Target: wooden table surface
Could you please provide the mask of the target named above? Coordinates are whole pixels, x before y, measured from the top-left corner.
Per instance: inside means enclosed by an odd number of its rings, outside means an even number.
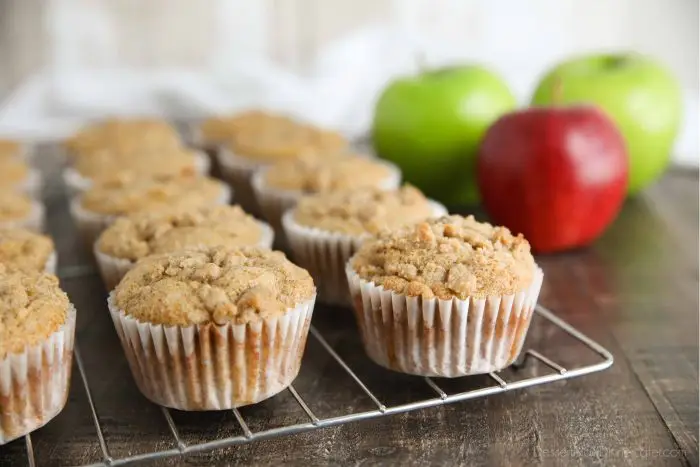
[[[698,172],[675,170],[637,199],[630,200],[612,227],[593,247],[582,251],[537,258],[545,271],[545,283],[540,302],[612,352],[616,363],[608,370],[579,378],[428,409],[369,420],[177,458],[154,461],[146,465],[377,465],[602,465],[659,466],[698,465]],[[63,285],[78,309],[78,340],[101,426],[111,455],[116,458],[175,447],[161,410],[141,397],[133,382],[105,306],[106,293],[98,276],[89,268],[90,258],[76,237],[64,200],[53,184],[46,191],[50,230],[58,244]],[[36,464],[42,466],[79,465],[101,461],[102,456],[85,391],[76,366],[68,405],[56,419],[32,435]],[[435,396],[421,378],[407,377],[380,369],[364,356],[349,310],[318,307],[313,321],[336,350],[385,404],[392,405]],[[310,339],[296,388],[318,416],[325,417],[373,409],[372,402],[314,339]],[[596,362],[595,354],[540,319],[532,324],[527,344],[567,367]],[[241,434],[241,430],[232,413],[172,413],[186,444]],[[307,421],[306,416],[288,392],[256,406],[240,409],[252,431]],[[0,467],[26,465],[28,461],[24,439],[0,447]],[[439,381],[442,386],[454,392],[490,383],[486,377]],[[519,370],[529,376],[552,371],[536,363]],[[505,378],[517,377],[514,370],[505,370]]]

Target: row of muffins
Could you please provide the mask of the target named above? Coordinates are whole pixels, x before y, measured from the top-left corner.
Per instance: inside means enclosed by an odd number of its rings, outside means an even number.
[[[156,205],[118,220],[105,219],[94,247],[100,268],[111,293],[108,306],[136,381],[143,394],[158,404],[189,410],[221,409],[258,402],[289,386],[299,368],[317,290],[322,301],[337,303],[353,302],[361,336],[369,356],[379,364],[398,371],[425,375],[456,376],[492,371],[508,365],[519,353],[541,282],[541,272],[535,267],[527,242],[503,229],[477,223],[472,218],[444,217],[444,208],[428,200],[414,187],[397,188],[399,181],[385,186],[381,175],[372,183],[356,186],[348,176],[348,167],[362,169],[349,175],[372,180],[375,167],[386,167],[363,158],[338,154],[327,164],[309,151],[270,167],[248,172],[248,183],[262,177],[289,201],[268,218],[288,239],[295,266],[280,253],[261,248],[237,248],[238,244],[264,245],[272,240],[270,228],[233,206],[212,206],[212,200],[180,204],[168,196],[158,194]],[[95,186],[76,199],[89,200],[113,181]],[[233,119],[240,128],[266,121],[257,113],[253,123]],[[144,203],[140,195],[126,195],[131,203]],[[137,182],[131,181],[117,190],[132,188]],[[118,200],[121,190],[104,199]],[[301,197],[315,190],[321,195]],[[252,199],[264,205],[259,194]]]
[[[0,142],[0,228],[18,227],[27,228],[37,232],[43,230],[44,207],[40,200],[42,185],[40,172],[31,166],[31,152],[28,146],[20,141],[2,138]]]

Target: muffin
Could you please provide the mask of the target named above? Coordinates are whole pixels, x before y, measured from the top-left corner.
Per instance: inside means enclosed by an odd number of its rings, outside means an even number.
[[[23,228],[40,233],[43,229],[44,221],[44,206],[39,202],[32,199],[25,194],[12,190],[0,189],[0,228]]]
[[[108,299],[109,309],[135,380],[142,393],[157,404],[182,410],[223,410],[256,403],[275,395],[290,385],[298,373],[308,333],[316,293],[312,279],[306,271],[288,261],[282,253],[255,247],[230,248],[211,247],[150,256],[141,260],[127,273]]]
[[[222,245],[227,247],[256,246],[271,248],[273,239],[273,231],[269,226],[247,214],[238,206],[225,206],[206,206],[157,212],[138,213],[119,218],[100,235],[95,245],[94,251],[102,277],[108,290],[112,290],[136,261],[148,255],[168,253],[189,247]]]
[[[359,329],[366,352],[373,361],[392,370],[416,375],[454,377],[499,371],[513,363],[521,351],[544,276],[530,253],[530,245],[521,235],[513,236],[507,228],[476,222],[473,217],[447,216],[405,226],[390,232],[381,233],[366,241],[348,263],[346,271]]]
[[[282,126],[287,125],[292,126],[296,124],[291,118],[281,115],[267,112],[260,110],[249,110],[237,114],[213,116],[205,119],[191,130],[192,133],[191,138],[193,143],[202,147],[210,149],[216,149],[218,145],[231,140],[241,132],[261,129],[270,126]]]
[[[284,117],[257,113],[239,117],[228,138],[219,143],[217,153],[218,161],[223,178],[231,184],[239,195],[239,200],[246,211],[258,214],[259,211],[251,185],[251,177],[256,169],[283,160],[292,160],[309,153],[317,153],[329,157],[346,151],[347,142],[340,134],[290,120]]]
[[[202,152],[179,148],[154,149],[150,148],[122,153],[120,149],[107,149],[96,151],[88,156],[80,156],[75,158],[72,166],[65,168],[63,174],[64,182],[73,193],[77,193],[87,190],[95,183],[101,183],[124,179],[131,179],[143,177],[158,178],[169,178],[183,176],[191,176],[197,174],[204,175],[208,174],[210,162],[208,156]]]
[[[4,138],[0,138],[0,161],[8,159],[25,159],[27,156],[27,147],[22,143],[18,141]]]
[[[281,218],[286,210],[294,207],[299,199],[305,195],[329,193],[333,191],[372,188],[380,188],[386,190],[396,189],[400,185],[401,177],[400,170],[388,162],[354,155],[346,155],[334,157],[325,157],[313,155],[292,160],[280,162],[257,172],[253,177],[252,184],[262,214],[278,233],[282,233]]]
[[[67,400],[70,378],[76,314],[65,293],[60,290],[57,277],[46,273],[9,271],[0,263],[0,446],[43,426],[62,410]]]
[[[177,130],[164,120],[144,118],[112,118],[103,121],[91,124],[80,130],[63,144],[63,148],[69,160],[79,156],[89,155],[105,148],[117,148],[121,151],[126,152],[147,148],[175,148],[180,147],[182,143]]]
[[[395,190],[386,191],[378,188],[364,188],[313,195],[302,198],[297,206],[283,214],[282,225],[295,263],[308,270],[318,286],[319,301],[337,305],[350,304],[345,268],[348,261],[367,237],[387,229],[395,229],[407,223],[413,223],[432,217],[438,217],[448,213],[441,204],[427,199],[419,190],[411,186],[405,186]]]
[[[141,178],[126,181],[120,180],[96,185],[73,199],[70,204],[71,212],[81,234],[91,249],[99,234],[118,217],[138,212],[156,211],[166,209],[195,207],[216,204],[221,205],[229,203],[231,196],[230,189],[223,183],[208,177],[181,177],[161,180],[157,179]]]
[[[4,158],[0,157],[0,189],[17,190],[34,197],[39,197],[41,189],[41,179],[39,171],[31,168],[21,159],[12,157],[8,158]]]
[[[6,229],[0,228],[0,264],[4,265],[10,270],[18,270],[24,272],[46,272],[52,274],[56,274],[56,269],[57,257],[53,241],[50,237],[23,229]]]

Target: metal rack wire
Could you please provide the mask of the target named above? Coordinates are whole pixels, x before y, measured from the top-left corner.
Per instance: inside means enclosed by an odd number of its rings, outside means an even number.
[[[524,366],[529,359],[535,359],[550,368],[555,372],[511,382],[507,381],[496,373],[488,373],[494,385],[448,395],[433,378],[425,377],[421,379],[435,392],[435,397],[399,405],[387,406],[377,397],[329,344],[317,328],[311,326],[310,333],[333,359],[354,381],[376,407],[375,409],[327,418],[319,418],[292,385],[287,389],[308,418],[307,422],[253,432],[237,408],[231,410],[242,431],[242,435],[218,439],[190,445],[184,441],[169,409],[160,407],[175,444],[173,448],[117,458],[111,454],[101,425],[79,348],[75,348],[75,360],[85,391],[103,460],[91,466],[115,466],[218,449],[276,437],[294,434],[347,423],[380,417],[472,399],[572,378],[604,370],[613,364],[613,356],[609,351],[546,309],[538,305],[535,315],[546,320],[578,341],[600,357],[598,363],[572,368],[565,368],[536,350],[526,349],[518,366]],[[28,462],[31,467],[36,465],[31,436],[27,434],[25,438]]]

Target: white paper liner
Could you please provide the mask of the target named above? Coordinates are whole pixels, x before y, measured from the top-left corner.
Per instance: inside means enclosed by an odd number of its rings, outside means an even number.
[[[0,445],[22,436],[43,426],[58,414],[64,407],[67,399],[70,382],[76,315],[75,309],[71,305],[65,324],[41,343],[27,348],[24,352],[11,354],[0,360]]]
[[[93,250],[97,263],[100,274],[107,290],[110,291],[114,289],[128,271],[132,269],[136,262],[128,259],[114,257],[100,251],[98,247],[98,240],[94,244]],[[262,230],[261,238],[257,246],[265,248],[271,248],[274,238],[274,233],[270,226],[263,222],[257,221]]]
[[[45,213],[45,209],[43,204],[36,200],[32,200],[31,210],[25,218],[12,220],[0,221],[0,228],[23,228],[38,233],[42,233],[44,229]]]
[[[388,290],[360,278],[348,263],[346,272],[353,301],[353,306],[364,347],[369,357],[379,365],[403,373],[428,376],[457,377],[498,371],[512,364],[521,352],[543,280],[542,270],[537,267],[531,287],[512,295],[479,299],[469,298],[465,300],[456,299],[446,300],[411,297]]]
[[[311,321],[315,297],[289,310],[282,316],[247,324],[173,326],[155,325],[138,321],[117,308],[112,293],[108,300],[109,309],[136,383],[143,395],[156,404],[177,409],[194,411],[211,410],[224,410],[256,403],[273,396],[289,386],[298,374]]]
[[[49,256],[47,259],[45,267],[45,272],[51,274],[56,275],[58,258],[56,251],[53,251]]]
[[[80,196],[76,196],[71,199],[69,206],[71,215],[84,242],[92,249],[95,242],[101,233],[119,217],[119,215],[108,215],[91,212],[83,208],[80,202]],[[230,203],[232,196],[232,190],[226,185],[220,182],[222,192],[220,198],[213,204],[225,205]]]
[[[88,190],[92,187],[93,183],[92,179],[81,174],[73,167],[69,166],[62,170],[62,178],[70,195],[76,195]],[[196,172],[201,175],[208,175],[211,168],[211,162],[209,156],[202,151],[196,150],[194,154],[195,159],[194,163]],[[167,158],[164,159],[163,163],[167,163]]]
[[[28,173],[26,178],[19,184],[20,191],[31,197],[35,199],[41,199],[42,189],[42,178],[41,173],[38,169],[31,168]]]
[[[355,236],[301,225],[294,220],[294,209],[290,209],[283,215],[282,223],[288,245],[291,251],[291,255],[295,263],[309,272],[318,288],[318,302],[334,305],[351,305],[350,297],[345,269],[347,262],[368,236]],[[440,203],[430,200],[434,218],[447,214],[447,209]]]
[[[297,191],[283,190],[272,188],[265,185],[264,179],[266,168],[261,168],[254,173],[251,180],[252,185],[258,205],[263,216],[272,227],[277,235],[280,242],[284,243],[282,220],[283,214],[288,210],[296,206],[299,199],[306,194]],[[385,166],[390,169],[390,174],[379,186],[380,189],[389,190],[397,189],[401,181],[401,171],[394,165],[382,160],[375,161]]]
[[[222,178],[232,186],[236,192],[237,196],[237,202],[242,206],[244,210],[259,217],[261,214],[252,185],[252,177],[256,170],[265,164],[246,158],[238,156],[225,147],[221,146],[215,150],[216,157],[221,171]]]

